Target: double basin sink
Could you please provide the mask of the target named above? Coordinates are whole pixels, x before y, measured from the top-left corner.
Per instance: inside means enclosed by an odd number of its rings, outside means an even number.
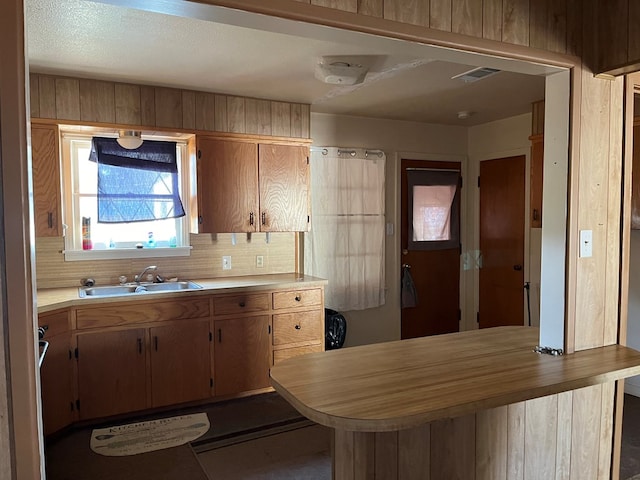
[[[152,283],[144,283],[138,284],[134,283],[128,284],[100,286],[83,287],[79,289],[79,295],[81,298],[88,297],[102,297],[135,295],[147,293],[180,291],[201,289],[203,287],[191,281],[178,281],[176,282]]]

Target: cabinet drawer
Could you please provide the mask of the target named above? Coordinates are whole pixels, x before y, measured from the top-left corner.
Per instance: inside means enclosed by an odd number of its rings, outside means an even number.
[[[239,314],[264,311],[269,310],[269,296],[268,292],[263,294],[242,294],[230,296],[218,297],[214,297],[214,315]]]
[[[53,312],[43,313],[38,316],[38,326],[47,328],[45,336],[52,337],[56,335],[70,331],[69,311],[65,309]]]
[[[288,344],[293,344],[305,342],[321,341],[323,337],[323,312],[319,310],[312,311],[277,314],[273,316],[273,346]]]
[[[162,321],[206,317],[210,316],[209,298],[198,298],[193,300],[172,301],[148,303],[130,303],[111,306],[81,309],[76,312],[78,329],[145,323]]]
[[[286,359],[305,354],[310,353],[323,351],[322,344],[313,344],[315,345],[310,345],[298,347],[276,350],[273,353],[273,361],[274,365]]]
[[[320,305],[322,302],[322,289],[309,289],[305,290],[296,290],[280,292],[273,292],[273,309],[282,309]]]

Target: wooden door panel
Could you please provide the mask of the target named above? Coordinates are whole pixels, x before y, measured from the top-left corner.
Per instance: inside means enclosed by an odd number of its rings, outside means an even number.
[[[51,337],[47,336],[44,338],[50,343],[44,361],[40,370],[41,382],[42,408],[44,431],[47,436],[71,424],[73,420],[73,405],[72,370],[70,351],[70,344],[71,338],[69,332]]]
[[[409,190],[407,176],[407,169],[459,170],[461,164],[452,162],[436,162],[409,160],[402,160],[401,187],[401,246],[402,250],[401,263],[411,265],[410,272],[416,289],[418,301],[417,307],[401,308],[401,339],[455,332],[459,330],[460,258],[460,250],[459,246],[434,250],[413,250],[409,248],[409,218],[412,214],[409,210]]]
[[[292,231],[307,231],[309,224],[308,220],[309,210],[309,182],[308,147],[274,144],[266,145],[260,144],[259,149],[260,209],[261,213],[260,230],[265,232]]]
[[[215,321],[214,342],[214,389],[216,395],[226,395],[268,387],[270,385],[269,376],[270,359],[269,318],[268,314],[250,317],[242,317]]]
[[[80,406],[80,420],[109,416],[132,411],[141,410],[147,407],[147,400],[145,329],[129,329],[78,335],[78,383]]]
[[[187,402],[206,398],[210,396],[210,388],[209,319],[185,321],[166,326],[150,328],[151,350],[151,374],[152,406],[156,407]]]
[[[60,236],[60,213],[61,209],[60,200],[60,181],[58,141],[58,131],[55,125],[34,125],[31,130],[32,156],[32,166],[34,198],[35,233],[36,237],[51,236]]]
[[[521,156],[480,162],[480,247],[482,258],[482,264],[479,274],[479,324],[481,328],[505,325],[524,325],[524,275],[525,157]]]
[[[257,231],[258,219],[258,149],[255,143],[245,142],[225,141],[203,137],[198,137],[197,179],[198,183],[198,205],[200,220],[199,233],[215,233],[252,232]]]

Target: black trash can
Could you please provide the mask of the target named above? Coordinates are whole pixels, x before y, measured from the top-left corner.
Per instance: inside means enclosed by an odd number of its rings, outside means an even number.
[[[347,325],[345,317],[340,313],[331,309],[325,308],[325,350],[329,350],[341,348],[344,343],[346,335]]]

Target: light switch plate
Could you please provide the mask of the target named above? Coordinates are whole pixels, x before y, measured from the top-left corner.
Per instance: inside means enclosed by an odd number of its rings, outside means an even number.
[[[264,266],[264,259],[263,255],[257,255],[256,258],[256,267],[259,268],[263,268]]]
[[[583,258],[592,257],[593,248],[592,244],[593,242],[592,230],[580,230],[580,257]]]
[[[223,256],[222,259],[222,269],[225,270],[231,270],[231,256]]]

